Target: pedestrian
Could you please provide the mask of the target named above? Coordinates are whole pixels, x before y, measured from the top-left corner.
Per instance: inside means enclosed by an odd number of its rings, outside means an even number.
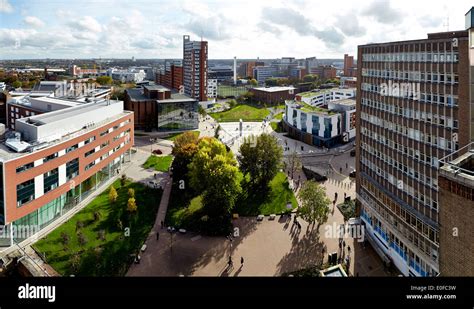
[[[345,200],[347,195],[345,191],[344,193],[344,198]]]
[[[348,167],[348,163],[346,163],[346,170]]]
[[[160,236],[158,232],[156,234],[156,240],[158,241],[159,240],[159,236]]]
[[[228,264],[230,268],[233,264],[232,258],[230,255],[229,257]]]
[[[342,173],[342,167],[340,167],[340,173]]]
[[[244,259],[245,258],[241,257],[241,267],[243,267],[244,263]]]
[[[164,227],[164,222],[162,219],[161,224],[161,229],[165,228]]]

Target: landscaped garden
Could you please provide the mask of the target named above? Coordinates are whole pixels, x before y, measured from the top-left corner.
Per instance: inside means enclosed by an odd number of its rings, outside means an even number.
[[[238,122],[241,118],[243,122],[244,121],[253,121],[257,122],[261,121],[267,117],[270,113],[268,109],[262,106],[241,104],[229,110],[223,112],[215,113],[208,114],[219,122]]]
[[[169,155],[165,156],[161,156],[151,155],[142,166],[146,169],[150,169],[151,168],[161,172],[166,172],[168,171],[173,159],[173,156]]]
[[[133,257],[140,249],[147,237],[154,223],[162,192],[158,189],[154,189],[124,179],[115,181],[113,185],[114,190],[108,189],[95,198],[92,202],[79,212],[44,238],[38,241],[33,247],[58,273],[64,276],[74,275],[79,276],[123,276],[133,261]],[[115,191],[116,195],[110,192]],[[115,202],[112,200],[115,195]]]

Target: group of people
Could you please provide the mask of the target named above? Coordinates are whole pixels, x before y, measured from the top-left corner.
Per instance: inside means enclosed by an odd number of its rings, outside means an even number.
[[[233,261],[232,256],[229,256],[228,264],[227,262],[229,268],[232,268],[233,266]],[[245,258],[241,257],[241,265],[240,267],[242,268],[244,264],[244,259]]]

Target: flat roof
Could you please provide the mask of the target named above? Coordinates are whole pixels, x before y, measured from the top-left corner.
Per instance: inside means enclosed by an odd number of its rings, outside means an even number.
[[[292,86],[277,86],[273,87],[258,87],[253,89],[266,92],[275,92],[284,91],[295,90],[296,88]]]
[[[333,104],[349,106],[355,106],[356,104],[356,100],[353,98],[348,98],[350,99],[346,99],[334,100],[328,103]]]

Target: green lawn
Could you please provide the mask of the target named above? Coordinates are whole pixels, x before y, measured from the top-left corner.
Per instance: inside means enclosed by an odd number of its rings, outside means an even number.
[[[273,119],[282,120],[283,118],[283,113],[279,113],[273,117],[275,118]]]
[[[168,171],[173,159],[173,156],[169,155],[165,156],[161,156],[151,155],[142,166],[146,169],[152,168],[156,170],[157,171],[163,172],[167,172]]]
[[[258,107],[247,105],[242,104],[235,107],[229,110],[223,112],[215,113],[208,114],[219,122],[237,122],[241,119],[244,121],[262,121],[265,117],[269,115],[270,112],[266,108],[262,107]]]
[[[180,133],[175,133],[171,134],[164,138],[164,139],[172,141],[175,141],[177,137],[183,134],[182,132]],[[188,131],[191,132],[197,137],[199,137],[200,132],[198,131]]]
[[[88,205],[70,219],[34,245],[35,250],[41,254],[45,253],[46,261],[57,271],[64,276],[74,275],[79,276],[124,276],[132,260],[130,255],[138,252],[146,239],[154,223],[162,192],[161,190],[149,188],[141,184],[127,181],[125,186],[121,187],[119,179],[113,185],[117,190],[118,198],[115,204],[111,204],[108,197],[109,188],[99,195]],[[126,210],[128,198],[128,191],[130,187],[134,189],[138,211],[134,214],[129,214]],[[85,237],[86,241],[83,245],[80,245],[76,227],[79,220],[85,225],[79,229]],[[68,245],[63,245],[63,235],[69,235]],[[100,215],[99,219],[94,221],[94,215],[97,211]],[[124,230],[129,227],[130,236],[125,236]],[[103,232],[104,239],[99,237]]]
[[[261,214],[265,215],[274,214],[279,214],[289,211],[286,206],[288,201],[290,201],[293,209],[297,207],[297,201],[292,190],[288,186],[287,176],[283,172],[279,172],[270,183],[270,189],[268,194],[264,195],[260,193],[250,194],[249,191],[244,189],[244,194],[240,200],[234,212],[242,216],[251,216]]]

